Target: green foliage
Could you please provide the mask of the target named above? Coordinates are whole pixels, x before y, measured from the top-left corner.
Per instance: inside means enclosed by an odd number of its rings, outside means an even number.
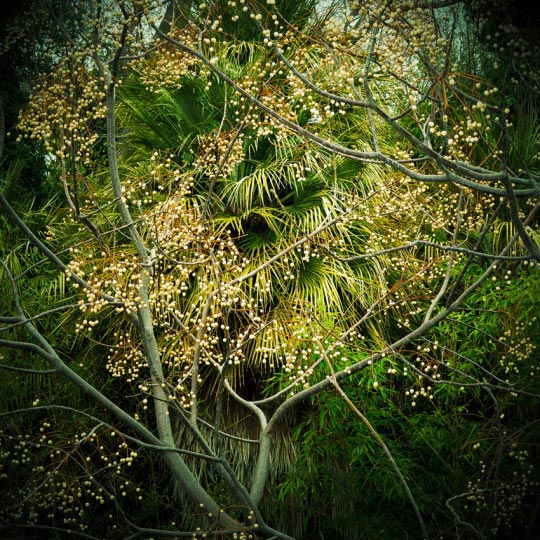
[[[103,140],[98,137],[84,165],[53,157],[23,139],[8,152],[0,185],[7,198],[17,198],[24,221],[92,285],[82,292],[44,261],[41,256],[2,215],[2,259],[21,287],[19,300],[36,324],[69,366],[152,430],[156,427],[151,395],[153,384],[134,321],[141,300],[136,296],[143,272],[149,283],[149,307],[166,382],[181,398],[175,425],[177,446],[199,452],[199,445],[181,417],[188,406],[195,354],[204,329],[204,354],[221,365],[232,386],[247,399],[257,399],[286,388],[293,393],[371,355],[420,325],[438,290],[442,292],[435,314],[483,274],[490,261],[477,261],[430,246],[389,252],[395,247],[421,238],[448,244],[459,212],[465,224],[455,234],[453,245],[497,254],[515,233],[504,208],[493,216],[496,199],[443,184],[421,187],[380,163],[361,162],[320,148],[244,100],[205,66],[161,43],[137,60],[118,87],[117,142],[124,197],[153,261],[142,267],[114,203]],[[540,278],[537,265],[500,262],[497,272],[429,334],[380,359],[341,384],[345,393],[385,443],[425,519],[430,537],[465,538],[469,531],[455,516],[493,537],[522,538],[535,489],[533,475],[539,466],[537,404]],[[115,540],[132,532],[118,509],[125,509],[143,525],[171,528],[206,524],[202,511],[170,498],[168,473],[155,458],[113,427],[116,421],[57,376],[2,374],[0,389],[2,484],[10,505],[35,524],[51,518]],[[273,436],[271,484],[260,507],[273,524],[299,539],[384,539],[420,536],[409,496],[378,440],[343,398],[333,391],[320,394],[288,416]],[[276,59],[247,11],[232,22],[227,1],[190,7],[190,17],[198,22],[225,14],[221,33],[209,28],[207,43],[180,19],[174,29],[185,42],[201,49],[253,95],[319,137],[363,151],[373,148],[373,130],[378,131],[380,151],[406,163],[417,157],[418,172],[433,172],[424,155],[363,109],[326,103],[318,93],[299,87],[291,74],[275,68]],[[362,69],[335,75],[328,43],[319,41],[314,2],[275,1],[290,27],[284,28],[289,54],[320,86],[341,92]],[[472,143],[460,143],[451,157],[498,167],[501,130],[492,130],[483,109],[463,105],[463,97],[443,80],[449,121],[458,128],[471,119],[483,133]],[[536,105],[505,94],[501,99],[517,112],[507,163],[512,170],[538,171],[539,134]],[[249,487],[258,448],[252,441],[220,440],[215,430],[201,426],[201,431],[231,463],[240,481]],[[196,374],[200,418],[215,419],[221,382],[211,361],[202,362]],[[224,399],[221,428],[237,437],[257,439],[260,428],[233,399]],[[374,97],[394,115],[409,105],[409,87],[383,74],[373,86]],[[190,455],[186,460],[205,486],[235,516],[243,513],[211,466]],[[416,116],[409,110],[401,125],[421,140],[436,100],[423,99]],[[75,194],[92,226],[58,203],[67,164],[75,171],[64,192]],[[10,350],[1,363],[43,370],[45,364],[27,351]],[[1,316],[16,315],[8,272],[0,267],[0,297],[10,303]],[[459,87],[477,97],[487,80],[473,71],[463,75]],[[2,339],[25,340],[24,327],[6,325]],[[104,291],[130,307],[100,306],[96,299]],[[355,258],[379,250],[389,250],[374,258]],[[434,144],[446,144],[444,135],[433,135]],[[102,117],[90,127],[102,134]],[[41,474],[52,469],[56,478],[43,480]],[[221,285],[240,283],[230,294]],[[21,195],[21,186],[32,188],[32,196]],[[211,322],[203,315],[208,298]],[[419,85],[427,92],[430,74]],[[26,475],[25,462],[35,475]]]
[[[400,368],[400,358],[378,364],[343,384],[343,389],[384,440],[408,483],[433,537],[454,538],[450,531],[453,518],[443,502],[463,492],[455,504],[458,511],[479,528],[490,527],[498,538],[521,538],[528,521],[527,505],[534,490],[534,472],[539,465],[537,417],[530,396],[498,391],[491,394],[481,387],[466,388],[472,377],[489,382],[505,381],[510,387],[538,394],[538,343],[540,326],[536,317],[540,299],[540,277],[536,268],[501,265],[499,272],[500,287],[489,283],[470,298],[470,307],[457,312],[435,330],[409,357],[417,367]],[[397,534],[404,536],[416,526],[408,506],[408,500],[388,460],[370,433],[340,396],[331,393],[320,395],[306,408],[293,432],[297,451],[295,463],[280,485],[273,512],[283,515],[283,524],[294,537],[308,539],[318,534],[323,538],[393,538]],[[495,504],[490,521],[485,524],[483,505]],[[418,367],[435,379],[424,383],[416,376]],[[472,280],[479,268],[470,266],[464,280]],[[438,381],[433,366],[448,384]],[[397,367],[397,374],[388,373],[392,366]]]

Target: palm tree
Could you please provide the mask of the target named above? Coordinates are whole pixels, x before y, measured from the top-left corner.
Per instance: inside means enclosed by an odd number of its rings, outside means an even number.
[[[374,195],[380,187],[392,182],[394,177],[377,165],[368,165],[322,151],[289,132],[241,101],[228,87],[183,56],[170,59],[169,70],[184,74],[169,86],[160,84],[164,75],[151,59],[121,87],[119,112],[123,125],[122,170],[134,188],[129,200],[140,200],[140,216],[147,224],[147,242],[155,247],[160,258],[161,275],[154,281],[156,318],[163,327],[160,338],[163,360],[187,403],[193,356],[201,355],[199,399],[202,415],[209,419],[216,413],[215,397],[221,386],[211,362],[230,363],[227,374],[237,391],[252,397],[261,395],[263,381],[274,378],[280,385],[303,374],[300,386],[310,378],[307,369],[317,355],[317,347],[311,346],[314,333],[330,343],[376,301],[385,306],[384,291],[388,289],[390,260],[382,258],[375,262],[345,263],[335,255],[357,253],[367,246],[374,247],[397,226],[387,216],[377,217],[378,237],[373,237],[373,216],[389,194]],[[360,148],[369,146],[371,136],[366,118],[360,115],[327,114],[319,125],[314,102],[305,106],[295,95],[289,80],[272,69],[267,48],[263,44],[233,40],[220,43],[216,53],[223,59],[223,66],[233,78],[257,90],[261,98],[306,126],[339,140],[352,140]],[[242,408],[226,400],[221,424],[235,435],[249,439],[257,438],[257,428]],[[286,425],[275,454],[274,469],[277,475],[287,469],[295,454]],[[237,471],[241,478],[249,477],[254,448],[225,438],[230,450],[241,455]],[[325,53],[298,45],[299,53],[317,65]],[[367,337],[378,342],[385,340],[385,329],[372,323]],[[202,355],[192,338],[201,330],[207,351]],[[147,190],[158,192],[145,203],[139,192]],[[120,347],[113,357],[120,361],[127,353]],[[108,323],[108,333],[118,333],[118,325]],[[227,289],[228,281],[240,280],[237,287]],[[307,236],[320,229],[318,234],[306,242]],[[250,280],[241,278],[258,269]],[[395,144],[389,135],[384,144]]]

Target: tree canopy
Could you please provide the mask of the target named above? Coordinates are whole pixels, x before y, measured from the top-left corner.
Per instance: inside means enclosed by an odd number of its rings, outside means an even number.
[[[7,19],[1,64],[13,76],[0,95],[0,228],[2,232],[0,279],[0,485],[5,494],[0,529],[8,538],[283,538],[533,538],[538,529],[538,356],[540,147],[538,45],[517,13],[486,2],[395,0],[390,2],[255,0],[192,2],[145,0],[93,0],[83,3],[35,0]]]

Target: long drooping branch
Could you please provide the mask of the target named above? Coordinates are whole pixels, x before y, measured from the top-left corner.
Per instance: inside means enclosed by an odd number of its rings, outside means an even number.
[[[80,287],[84,289],[91,289],[90,285],[81,277],[69,269],[64,263],[44,242],[42,242],[24,222],[11,206],[3,194],[0,191],[0,206],[11,221],[28,239],[53,265],[56,269],[65,274],[69,275],[70,279]],[[108,302],[113,302],[117,303],[113,297],[104,293],[99,294]]]
[[[404,128],[377,105],[360,101],[355,104],[359,106],[371,109],[384,120],[389,123],[396,132],[407,140],[418,150],[424,153],[442,168],[443,174],[425,174],[409,168],[399,161],[381,152],[373,151],[369,152],[355,150],[336,143],[307,130],[296,123],[286,118],[275,110],[261,102],[258,98],[247,91],[232,79],[212,62],[204,54],[181,42],[161,32],[154,26],[157,32],[161,37],[185,52],[195,57],[203,63],[221,79],[261,110],[265,112],[296,133],[337,154],[363,161],[377,161],[385,164],[415,180],[430,183],[455,183],[479,192],[505,197],[508,193],[506,189],[488,186],[478,182],[499,182],[508,177],[511,182],[522,183],[522,178],[509,176],[507,172],[495,172],[455,160],[450,160],[430,148]],[[540,185],[533,183],[531,187],[518,190],[516,194],[521,197],[540,197]],[[338,95],[334,100],[340,101]]]
[[[411,143],[413,147],[429,158],[439,168],[439,174],[426,174],[409,168],[401,162],[377,150],[371,152],[359,151],[338,144],[307,130],[263,103],[255,96],[244,89],[202,53],[160,31],[154,26],[158,35],[177,47],[200,60],[222,80],[232,87],[252,104],[277,120],[284,126],[305,138],[337,154],[361,161],[377,161],[385,164],[415,180],[428,183],[452,183],[482,193],[490,194],[509,199],[511,207],[516,205],[516,197],[540,199],[540,184],[531,177],[527,180],[509,175],[508,171],[493,171],[457,160],[448,159],[425,144],[393,118],[378,105],[372,101],[356,101],[355,105],[374,112],[384,121],[389,124],[396,133]],[[525,230],[517,212],[512,208],[512,220],[533,259],[540,260],[540,250]],[[319,93],[324,92],[294,68],[281,52],[277,50],[280,59],[305,84]],[[512,189],[512,183],[519,185],[525,182],[529,186],[518,190]],[[486,185],[486,183],[503,183],[503,188]],[[339,102],[346,98],[336,95],[332,99]],[[354,101],[347,98],[347,102]]]

